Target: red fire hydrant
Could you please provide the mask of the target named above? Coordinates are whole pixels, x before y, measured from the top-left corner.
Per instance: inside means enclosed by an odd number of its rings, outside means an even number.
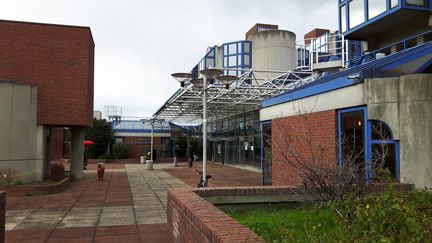
[[[97,172],[98,176],[98,180],[101,181],[103,180],[105,168],[104,163],[100,162],[99,164],[98,162]]]

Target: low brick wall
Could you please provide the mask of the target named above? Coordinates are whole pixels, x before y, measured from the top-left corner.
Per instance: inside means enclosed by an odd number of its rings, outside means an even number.
[[[167,218],[169,231],[172,242],[263,242],[265,241],[252,231],[233,219],[204,198],[231,197],[242,196],[247,198],[254,197],[279,196],[291,196],[295,197],[299,191],[291,187],[257,187],[240,187],[193,189],[184,189],[180,190],[170,189],[168,193]]]
[[[0,243],[6,242],[5,241],[5,225],[6,207],[6,192],[2,191],[0,191]]]
[[[212,204],[239,203],[282,202],[295,202],[310,201],[314,199],[305,190],[288,186],[251,186],[249,187],[222,187],[195,189],[171,189],[168,191],[167,214],[168,229],[172,242],[263,242],[265,241],[252,231],[236,221]],[[409,184],[393,183],[393,190],[412,190],[413,186]],[[371,188],[372,191],[386,191],[386,184],[374,184]]]
[[[31,185],[33,186],[25,185],[2,189],[7,192],[8,196],[22,196],[39,195],[50,194],[60,192],[64,190],[69,186],[71,181],[71,177],[65,177],[64,179],[56,183],[49,185]]]

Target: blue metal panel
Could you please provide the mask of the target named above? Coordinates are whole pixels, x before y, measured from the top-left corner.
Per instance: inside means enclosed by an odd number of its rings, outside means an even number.
[[[416,73],[421,73],[427,68],[432,65],[432,59],[430,60],[429,61],[425,63],[414,72]]]
[[[261,108],[263,108],[291,101],[323,93],[342,88],[359,83],[362,80],[356,80],[345,78],[348,76],[359,73],[363,73],[365,77],[378,78],[382,76],[382,72],[386,70],[392,69],[422,56],[432,53],[432,42],[429,42],[385,57],[380,59],[375,60],[338,72],[331,74],[315,81],[300,87],[269,99],[262,101]]]
[[[415,60],[419,58],[428,54],[432,53],[432,48],[425,48],[425,49],[418,51],[420,52],[413,53],[413,54],[399,59],[394,62],[390,63],[379,68],[381,72],[384,72],[390,70],[407,63]]]
[[[151,133],[151,129],[113,129],[113,132],[120,133],[124,132],[125,133]],[[165,130],[155,129],[154,128],[153,133],[168,133],[172,132],[169,130]]]

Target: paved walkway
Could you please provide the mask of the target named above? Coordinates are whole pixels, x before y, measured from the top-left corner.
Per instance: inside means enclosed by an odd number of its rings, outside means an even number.
[[[213,177],[213,180],[209,180],[209,187],[216,187],[239,186],[260,186],[260,173],[255,171],[251,171],[211,162],[207,163],[207,173]],[[202,161],[197,161],[192,168],[188,168],[187,163],[180,163],[178,167],[172,167],[164,168],[164,170],[173,176],[178,178],[192,187],[196,187],[200,177],[195,170],[196,169],[202,172]]]
[[[128,242],[167,242],[166,215],[167,189],[171,187],[189,187],[185,184],[162,170],[146,170],[144,165],[136,164],[126,165],[126,169],[108,169],[104,181],[97,181],[95,171],[88,171],[82,180],[74,182],[65,192],[49,195],[22,197],[7,197],[6,225],[6,242]],[[156,168],[170,165],[155,165]]]
[[[84,178],[78,181],[74,181],[64,192],[47,195],[16,197],[7,197],[6,226],[6,242],[133,242],[168,242],[168,236],[166,218],[167,194],[168,188],[179,188],[194,187],[200,178],[193,169],[201,169],[201,163],[196,163],[193,168],[187,168],[186,163],[180,163],[179,167],[174,168],[169,164],[154,164],[155,170],[146,170],[145,165],[137,164],[107,164],[104,182],[97,180],[95,165],[89,165],[89,170],[85,172]],[[210,182],[210,186],[247,185],[259,185],[259,173],[210,163],[208,169],[209,173],[216,179]]]

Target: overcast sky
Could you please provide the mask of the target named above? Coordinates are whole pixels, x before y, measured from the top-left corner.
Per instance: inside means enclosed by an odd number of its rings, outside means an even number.
[[[151,116],[180,86],[169,74],[176,72],[188,72],[204,56],[206,47],[244,39],[245,33],[256,23],[278,24],[280,29],[289,30],[295,33],[300,40],[304,34],[314,28],[328,28],[334,30],[337,26],[337,0],[165,0],[13,0],[0,0],[0,19],[86,26],[91,28],[96,47],[95,52],[95,84],[94,109],[103,111],[106,105],[122,106],[124,116]]]

